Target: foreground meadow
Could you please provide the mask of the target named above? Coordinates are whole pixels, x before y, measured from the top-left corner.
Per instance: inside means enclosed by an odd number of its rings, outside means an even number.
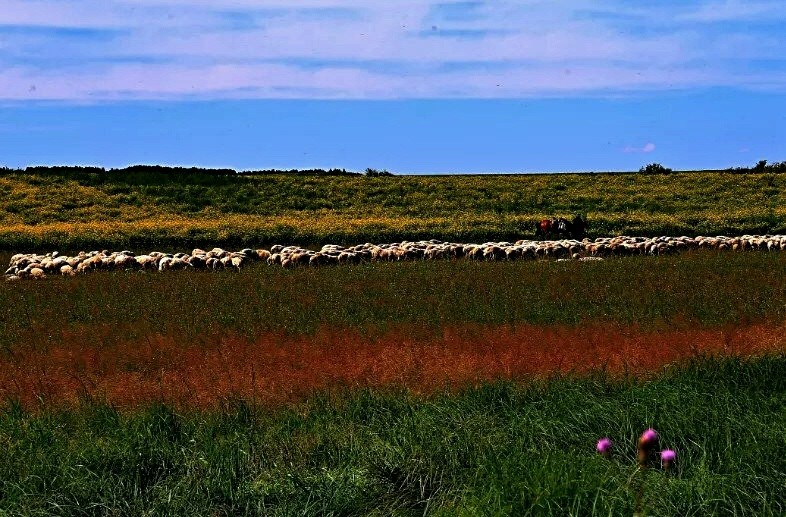
[[[30,413],[12,403],[0,415],[0,513],[15,515],[632,515],[639,481],[644,483],[644,505],[649,515],[697,516],[710,515],[782,516],[786,508],[786,358],[783,354],[751,360],[703,360],[666,372],[647,382],[596,375],[588,377],[557,377],[521,384],[501,382],[423,397],[400,390],[366,389],[309,398],[306,402],[275,410],[228,400],[221,411],[176,410],[159,404],[125,413],[105,403],[85,401],[76,408]],[[635,468],[635,438],[648,425],[658,428],[663,446],[678,451],[677,469],[667,473],[657,467],[643,477]],[[615,442],[615,455],[609,461],[593,452],[599,436],[608,436]]]
[[[477,262],[467,261],[372,263],[337,267],[281,269],[258,264],[236,272],[108,272],[36,282],[0,283],[0,394],[6,401],[0,420],[0,511],[10,515],[137,515],[462,514],[631,515],[639,475],[635,473],[635,438],[645,427],[656,426],[665,445],[678,451],[677,470],[668,474],[655,468],[646,478],[645,505],[656,515],[779,515],[786,511],[786,331],[786,256],[780,253],[728,253],[701,250],[674,256],[616,258],[600,262]],[[595,439],[609,435],[618,446],[611,461],[594,453]]]

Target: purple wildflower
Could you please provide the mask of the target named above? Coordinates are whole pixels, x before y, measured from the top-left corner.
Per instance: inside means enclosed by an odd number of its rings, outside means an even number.
[[[605,438],[605,437],[598,440],[596,447],[598,453],[605,457],[610,457],[611,453],[612,446],[612,442],[609,438]]]
[[[650,428],[643,432],[638,441],[638,453],[637,458],[638,462],[641,466],[645,467],[657,447],[659,437],[657,433],[654,429]]]
[[[670,449],[666,449],[660,452],[661,460],[664,468],[668,470],[670,466],[676,458],[676,452]]]
[[[650,428],[645,431],[642,434],[639,441],[640,446],[647,448],[654,446],[657,442],[659,437],[657,433],[654,429]]]

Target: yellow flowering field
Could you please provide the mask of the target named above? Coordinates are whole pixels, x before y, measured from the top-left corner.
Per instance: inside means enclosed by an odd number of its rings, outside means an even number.
[[[0,172],[0,248],[66,248],[209,244],[261,245],[275,243],[317,244],[327,242],[347,243],[428,238],[471,241],[533,237],[535,222],[544,217],[582,215],[589,221],[588,235],[637,234],[714,234],[773,233],[786,231],[786,175],[718,172],[694,172],[653,175],[609,173],[600,174],[404,176],[379,177],[279,174],[231,177],[202,174],[124,174],[119,172],[54,174],[16,172]]]

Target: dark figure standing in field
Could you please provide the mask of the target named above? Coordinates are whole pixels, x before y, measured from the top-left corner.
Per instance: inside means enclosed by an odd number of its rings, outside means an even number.
[[[580,215],[576,215],[573,220],[570,224],[570,234],[573,239],[580,240],[584,238],[586,230],[587,224]]]

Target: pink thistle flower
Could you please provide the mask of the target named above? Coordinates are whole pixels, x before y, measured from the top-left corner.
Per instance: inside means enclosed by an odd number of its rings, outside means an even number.
[[[665,449],[660,453],[663,466],[667,471],[676,458],[676,452],[670,449]]]
[[[598,440],[596,447],[597,452],[601,455],[607,458],[611,456],[612,445],[612,441],[608,438],[605,437]]]
[[[645,466],[657,446],[659,438],[657,433],[654,429],[650,428],[643,432],[638,441],[638,463],[643,466]]]
[[[639,440],[639,444],[643,447],[650,447],[654,446],[657,442],[659,438],[657,433],[654,429],[650,428],[643,432]]]

